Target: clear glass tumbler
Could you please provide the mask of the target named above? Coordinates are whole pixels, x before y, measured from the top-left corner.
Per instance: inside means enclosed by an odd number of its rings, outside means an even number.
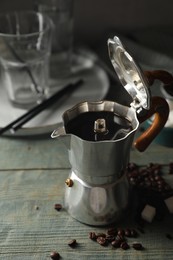
[[[59,79],[64,78],[70,75],[71,64],[72,60],[73,43],[74,33],[74,13],[73,15],[74,0],[35,0],[36,9],[40,12],[45,14],[49,16],[52,20],[53,24],[52,49],[51,62],[51,74],[52,78],[56,78]]]
[[[8,13],[0,15],[0,64],[2,69],[1,74],[1,79],[5,88],[7,89],[9,98],[14,105],[21,106],[31,106],[41,100],[44,96],[49,87],[49,60],[51,49],[52,21],[48,16],[35,12],[23,11],[25,12],[18,12]]]

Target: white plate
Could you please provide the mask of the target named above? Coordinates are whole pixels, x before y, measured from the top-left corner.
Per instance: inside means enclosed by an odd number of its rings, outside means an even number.
[[[65,79],[58,82],[55,80],[51,80],[51,84],[56,88],[56,90],[63,88],[62,87],[70,82],[80,78],[84,79],[84,84],[71,94],[69,98],[67,97],[63,102],[61,101],[47,109],[42,112],[27,123],[20,129],[14,134],[12,134],[9,132],[4,133],[4,135],[19,136],[35,135],[46,134],[50,133],[57,127],[62,123],[62,115],[67,109],[80,102],[85,101],[96,101],[100,100],[104,98],[108,90],[109,86],[109,79],[105,71],[88,56],[82,54],[82,53],[74,54],[74,58],[75,62],[73,65],[73,72],[70,78]],[[13,107],[9,100],[6,92],[1,85],[0,90],[0,126],[1,128],[5,126],[26,112],[27,110]]]

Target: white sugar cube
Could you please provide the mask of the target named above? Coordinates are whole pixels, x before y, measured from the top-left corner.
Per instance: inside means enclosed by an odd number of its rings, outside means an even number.
[[[170,213],[173,213],[173,196],[170,197],[164,200],[167,207]]]
[[[153,207],[149,205],[146,205],[141,213],[141,217],[146,221],[151,223],[156,214],[156,208]]]

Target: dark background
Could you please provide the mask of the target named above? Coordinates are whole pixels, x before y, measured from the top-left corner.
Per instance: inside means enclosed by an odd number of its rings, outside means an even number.
[[[96,46],[103,39],[104,35],[110,31],[120,31],[124,33],[146,28],[171,28],[170,31],[173,30],[173,1],[169,0],[101,0],[74,0],[75,29],[75,40],[84,42],[92,46]],[[9,10],[18,10],[31,9],[33,8],[34,0],[0,0],[0,13]]]

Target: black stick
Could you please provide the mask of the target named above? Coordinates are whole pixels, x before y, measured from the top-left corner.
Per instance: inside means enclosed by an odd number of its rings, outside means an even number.
[[[62,97],[66,94],[71,93],[83,83],[83,80],[79,79],[77,82],[69,84],[65,87],[62,90],[58,91],[50,97],[38,105],[37,105],[23,115],[18,118],[6,126],[0,129],[0,135],[1,135],[8,130],[11,130],[12,134],[13,133],[16,131],[23,125],[42,111],[52,105],[56,102]]]

